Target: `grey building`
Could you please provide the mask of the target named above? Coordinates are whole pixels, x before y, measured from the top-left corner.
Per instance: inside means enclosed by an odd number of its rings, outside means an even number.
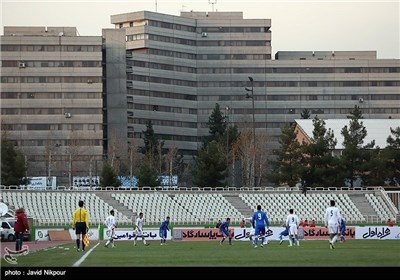
[[[2,137],[13,142],[23,153],[28,163],[27,176],[56,176],[58,185],[72,185],[72,176],[80,176],[99,175],[103,152],[103,103],[102,94],[103,90],[102,75],[102,36],[78,36],[76,27],[4,27],[4,34],[1,38],[1,103]]]
[[[28,172],[37,176],[55,175],[59,176],[99,174],[100,164],[106,157],[113,166],[132,166],[132,153],[129,149],[133,141],[143,145],[142,132],[150,119],[156,135],[165,141],[165,148],[176,146],[187,160],[191,159],[201,145],[201,138],[209,133],[207,122],[212,111],[218,103],[230,124],[236,124],[242,131],[253,128],[258,138],[266,134],[263,152],[277,148],[282,127],[300,117],[303,110],[309,109],[311,119],[316,115],[323,119],[344,119],[356,105],[360,107],[365,118],[378,119],[400,119],[400,59],[378,59],[375,51],[346,52],[342,51],[313,51],[305,52],[279,51],[272,60],[271,19],[243,19],[243,12],[183,12],[178,16],[145,11],[110,16],[115,29],[104,29],[101,37],[76,36],[76,28],[27,28],[6,27],[1,43],[2,58],[1,67],[2,131],[15,142],[33,163]]]
[[[156,134],[166,141],[166,148],[173,142],[187,155],[194,154],[199,147],[200,138],[208,134],[208,119],[217,102],[224,109],[229,121],[242,129],[252,127],[253,117],[256,134],[264,133],[268,135],[268,149],[276,148],[282,127],[298,118],[304,109],[308,109],[312,117],[316,115],[324,119],[345,118],[356,104],[362,109],[365,118],[400,118],[400,59],[377,59],[375,51],[348,52],[342,51],[276,52],[275,60],[271,60],[271,19],[244,19],[241,12],[182,12],[181,17],[145,11],[110,16],[116,29],[124,29],[126,33],[127,64],[128,132],[138,139],[147,121],[151,120]]]

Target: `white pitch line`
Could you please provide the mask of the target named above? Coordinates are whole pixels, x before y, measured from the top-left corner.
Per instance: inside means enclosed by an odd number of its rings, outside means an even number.
[[[97,244],[84,254],[78,261],[73,264],[73,267],[79,267],[81,264],[88,256],[100,243],[97,243]]]

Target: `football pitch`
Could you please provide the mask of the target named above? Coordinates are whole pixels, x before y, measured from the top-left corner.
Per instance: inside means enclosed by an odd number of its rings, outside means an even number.
[[[24,255],[15,256],[15,263],[11,263],[3,257],[1,261],[2,270],[22,267],[26,268],[77,267],[202,267],[327,267],[400,267],[400,240],[350,240],[343,243],[336,242],[335,249],[330,249],[328,241],[301,241],[299,246],[288,247],[288,241],[284,241],[280,246],[279,241],[272,241],[263,247],[254,248],[249,241],[239,241],[229,245],[226,239],[223,245],[219,245],[219,240],[189,242],[168,240],[166,245],[160,246],[159,241],[149,241],[150,246],[145,246],[140,240],[135,247],[132,241],[120,241],[116,240],[114,248],[104,246],[104,241],[98,242],[93,240],[90,246],[85,252],[77,252],[74,243],[70,243],[30,252]]]

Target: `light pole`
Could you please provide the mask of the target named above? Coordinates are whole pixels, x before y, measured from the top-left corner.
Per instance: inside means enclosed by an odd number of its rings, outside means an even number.
[[[229,113],[230,107],[228,106],[226,106],[225,109],[226,128],[227,139],[226,140],[227,152],[227,156],[228,158],[229,150]]]
[[[225,108],[226,129],[226,157],[228,172],[228,187],[229,185],[229,112],[230,108],[231,107],[227,106]]]
[[[252,77],[250,75],[248,78],[251,84],[251,88],[245,88],[246,91],[251,92],[251,94],[250,96],[247,92],[246,94],[246,98],[251,98],[252,100],[252,125],[253,133],[252,138],[253,150],[253,154],[252,173],[251,171],[252,177],[252,184],[254,188],[255,186],[255,114],[254,95],[254,81]]]

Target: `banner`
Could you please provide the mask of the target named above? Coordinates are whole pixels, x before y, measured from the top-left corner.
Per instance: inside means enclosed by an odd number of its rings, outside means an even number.
[[[47,241],[51,240],[49,238],[48,231],[51,230],[64,230],[64,228],[36,228],[35,231],[35,235],[36,241]],[[99,238],[99,232],[98,228],[92,228],[94,229],[89,229],[89,231],[87,234],[87,235],[89,238],[89,240],[98,240]],[[69,233],[71,237],[71,240],[75,240],[76,238],[75,230],[71,229],[69,229]]]
[[[211,240],[222,239],[222,235],[219,230],[218,228],[201,229],[197,228],[198,229],[188,228],[181,228],[177,229],[173,229],[173,238],[174,240],[187,241],[207,241]]]
[[[302,240],[303,239],[308,240],[327,240],[329,237],[328,229],[325,227],[300,227],[299,230],[299,236],[303,236]],[[346,226],[346,230],[345,231],[344,236],[346,239],[355,239],[356,231],[356,227],[350,226]]]
[[[28,182],[27,186],[28,190],[49,190],[47,189],[55,190],[56,188],[56,177],[27,177],[28,181]]]
[[[382,240],[389,239],[395,239],[400,240],[400,227],[396,226],[397,227],[378,226],[374,227],[370,226],[368,227],[357,227],[356,234],[356,239],[365,239],[363,240],[374,239]]]
[[[113,231],[115,232],[114,239],[117,240],[133,240],[136,236],[135,232],[133,229],[125,228],[117,228]],[[146,240],[161,240],[160,236],[159,235],[159,229],[151,228],[147,229],[143,229],[143,235]],[[110,232],[111,231],[106,228],[104,228],[104,232],[103,233],[104,239],[108,239],[110,236]],[[167,232],[167,240],[171,240],[171,230]],[[140,240],[143,238],[140,236],[138,236],[138,240]]]
[[[99,187],[100,185],[100,177],[98,176],[73,176],[73,187],[77,188],[90,187]]]

